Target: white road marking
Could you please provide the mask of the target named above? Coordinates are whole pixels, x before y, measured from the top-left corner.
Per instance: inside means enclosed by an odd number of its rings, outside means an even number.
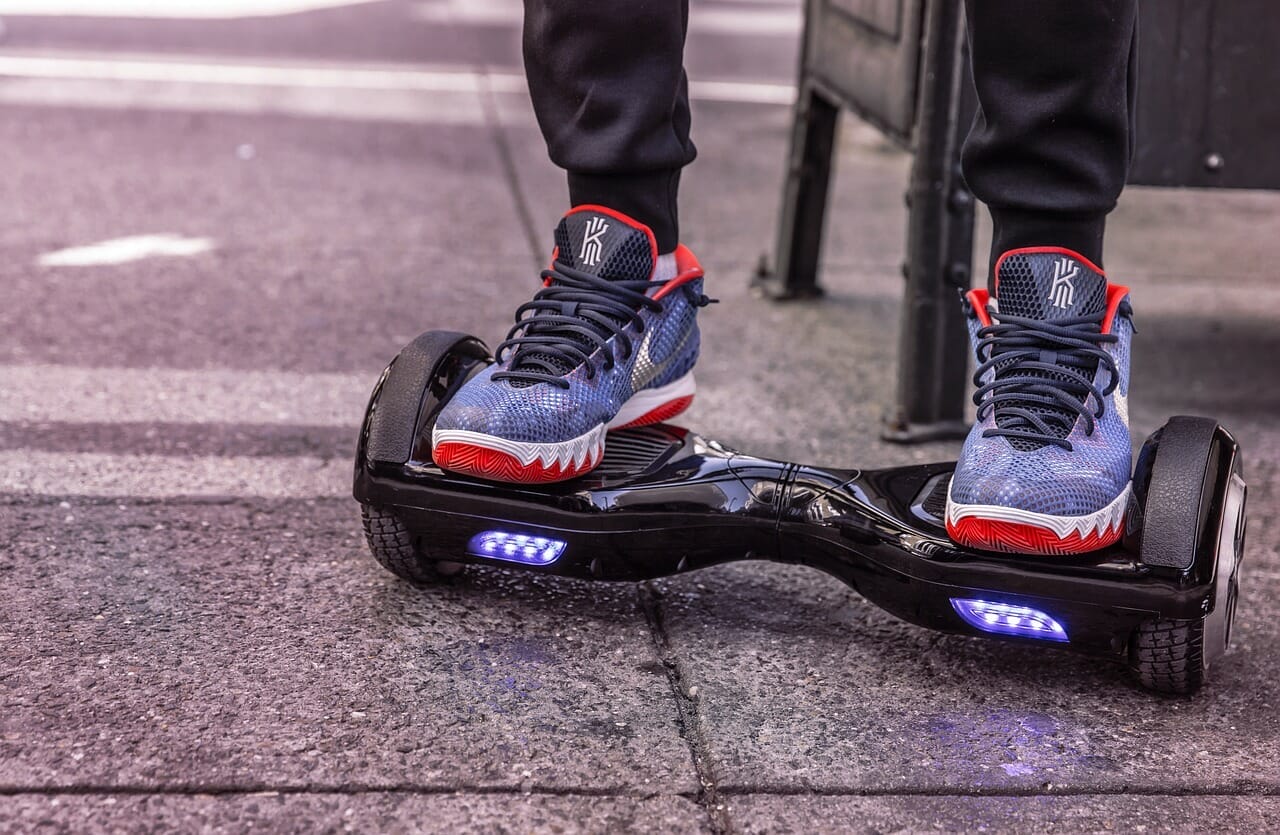
[[[792,8],[748,8],[744,9],[700,8],[691,10],[689,18],[689,31],[731,35],[767,35],[794,36],[799,34],[803,26],[803,13],[799,6]]]
[[[290,106],[309,115],[326,115],[326,105],[341,117],[347,103],[324,96],[308,99],[297,92],[306,90],[404,93],[460,94],[456,99],[477,99],[486,86],[495,93],[527,96],[527,87],[522,73],[461,71],[429,65],[343,66],[291,63],[256,64],[209,59],[176,61],[160,56],[120,57],[0,53],[0,76],[46,83],[25,89],[9,80],[0,85],[0,99],[25,103],[119,107],[146,107],[152,102],[164,110],[180,106],[192,110],[272,111],[273,105],[291,113]],[[794,86],[785,83],[693,79],[690,83],[690,96],[699,101],[762,104],[790,104],[795,98]],[[422,121],[420,113],[441,119],[453,106],[435,107],[434,97],[406,96],[392,102],[392,108],[411,121]],[[272,95],[241,93],[236,88],[277,88]],[[476,105],[463,119],[482,118],[482,110]]]
[[[138,110],[235,114],[264,114],[370,122],[389,122],[415,124],[481,126],[487,123],[482,99],[478,95],[455,92],[424,93],[401,90],[363,90],[130,81],[22,78],[0,81],[0,104],[97,109]]]
[[[171,234],[152,234],[123,237],[82,246],[70,247],[41,255],[38,259],[39,265],[49,267],[73,267],[122,264],[153,257],[189,257],[211,251],[215,246],[210,238],[194,238]]]
[[[796,99],[796,88],[791,84],[737,81],[689,80],[690,97],[695,100],[715,102],[792,106]]]
[[[27,16],[87,16],[109,18],[225,19],[277,16],[348,6],[363,5],[378,0],[164,0],[160,2],[156,0],[0,0],[0,15]]]
[[[373,371],[365,374],[305,373],[227,370],[127,369],[53,365],[0,365],[0,421],[227,423],[347,427],[356,432],[377,374]]]
[[[112,81],[142,81],[349,89],[414,90],[424,92],[480,92],[478,76],[475,72],[452,70],[424,65],[375,67],[364,65],[345,66],[296,63],[261,64],[205,59],[175,61],[161,56],[135,56],[120,58],[104,56],[57,56],[46,53],[32,54],[0,54],[0,76],[35,78],[67,78]]]
[[[217,370],[127,369],[45,365],[0,366],[0,421],[154,423],[162,433],[164,423],[325,426],[349,429],[354,441],[376,373],[342,374]],[[292,498],[349,495],[351,463],[308,456],[178,456],[117,453],[73,453],[21,449],[0,451],[0,492],[39,495],[72,495],[150,498],[184,496]]]
[[[0,450],[0,492],[23,495],[38,495],[140,498],[209,497],[301,498],[350,496],[352,472],[350,460],[326,460],[310,457],[165,456],[93,453],[70,454],[28,450]]]
[[[706,6],[695,7],[690,12],[688,22],[690,31],[696,33],[739,35],[797,35],[802,27],[802,11],[800,7],[765,7],[757,5],[737,8]],[[522,0],[425,0],[414,7],[413,16],[419,20],[429,22],[447,22],[460,25],[517,27],[521,25],[523,13]]]

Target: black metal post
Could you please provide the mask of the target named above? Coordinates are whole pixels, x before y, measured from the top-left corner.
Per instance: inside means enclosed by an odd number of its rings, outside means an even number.
[[[886,414],[881,436],[889,441],[914,442],[963,436],[967,430],[964,408],[968,362],[967,334],[957,292],[970,287],[975,200],[965,187],[960,174],[959,149],[972,118],[975,98],[971,95],[964,47],[963,4],[949,0],[934,0],[927,5],[916,127],[916,147],[907,196],[909,211],[904,295],[899,335],[897,398]]]
[[[840,108],[817,89],[815,85],[806,80],[802,83],[796,107],[777,238],[776,263],[772,273],[763,262],[752,282],[757,290],[774,299],[814,298],[822,294],[817,278],[829,185],[834,161],[835,140]]]

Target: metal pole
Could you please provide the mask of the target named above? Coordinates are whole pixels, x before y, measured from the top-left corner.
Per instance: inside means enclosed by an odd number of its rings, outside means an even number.
[[[795,107],[787,171],[779,220],[774,269],[770,270],[764,257],[751,283],[757,292],[777,300],[813,298],[822,295],[817,276],[840,109],[837,99],[820,91],[809,73],[810,26],[821,17],[816,7],[822,0],[811,0],[806,5],[804,38],[799,70],[800,88]]]
[[[959,150],[973,113],[964,47],[963,5],[955,0],[932,0],[927,5],[916,129],[916,147],[907,196],[909,215],[904,294],[900,327],[896,400],[886,414],[881,436],[888,441],[911,442],[960,437],[968,431],[963,408],[968,364],[967,334],[956,291],[969,288],[971,276],[974,201],[960,177]]]

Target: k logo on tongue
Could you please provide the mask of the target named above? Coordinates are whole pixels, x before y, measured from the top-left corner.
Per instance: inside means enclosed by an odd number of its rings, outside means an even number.
[[[1073,279],[1079,274],[1080,266],[1070,259],[1064,257],[1058,259],[1054,264],[1054,269],[1049,297],[1049,301],[1056,307],[1063,309],[1069,308],[1074,302],[1074,288]]]
[[[607,222],[601,217],[596,216],[590,219],[585,227],[582,246],[581,263],[587,266],[596,266],[599,262],[602,250],[602,237],[609,227]]]

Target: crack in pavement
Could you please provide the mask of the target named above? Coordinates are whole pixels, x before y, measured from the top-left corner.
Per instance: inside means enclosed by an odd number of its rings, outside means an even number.
[[[700,729],[700,719],[695,701],[687,693],[678,661],[665,630],[660,607],[661,594],[648,581],[637,585],[638,601],[649,625],[655,648],[666,672],[677,708],[677,720],[680,736],[688,745],[697,777],[702,788],[695,800],[705,810],[711,831],[716,834],[733,832],[721,793],[712,773],[709,746]]]
[[[536,796],[590,797],[646,800],[664,796],[696,799],[689,793],[638,792],[620,788],[574,788],[505,786],[392,784],[383,786],[361,784],[343,785],[310,784],[298,785],[283,785],[179,784],[163,786],[93,784],[72,784],[61,786],[36,786],[0,785],[0,796],[9,797],[21,795],[66,796],[101,795],[144,796],[199,796],[320,795],[429,795]]]
[[[536,267],[541,268],[542,262],[541,237],[533,220],[534,214],[525,189],[522,184],[519,169],[492,85],[487,67],[483,67],[480,76],[481,95],[480,100],[492,140],[496,148],[505,181],[511,193],[513,205]]]
[[[295,785],[291,786],[194,784],[166,786],[73,784],[61,786],[0,786],[0,796],[11,797],[23,795],[58,796],[116,795],[121,796],[198,796],[415,795],[527,796],[608,798],[647,800],[664,797],[679,797],[705,806],[708,792],[640,792],[617,788],[485,786],[343,785]],[[828,797],[908,798],[917,797],[957,798],[1115,797],[1184,798],[1259,798],[1280,797],[1280,787],[1261,787],[1230,791],[1214,789],[1111,788],[1107,787],[1055,790],[1012,789],[978,790],[897,787],[882,789],[810,789],[783,786],[735,787],[716,786],[716,801],[744,797]]]
[[[1173,789],[1157,787],[1069,787],[982,789],[924,787],[916,789],[911,787],[829,789],[814,789],[786,786],[719,786],[719,793],[723,797],[765,796],[776,797],[885,797],[993,798],[1082,797],[1097,796],[1173,798],[1182,797],[1209,797],[1234,798],[1257,797],[1280,797],[1280,786],[1248,786],[1229,789],[1190,787]]]

